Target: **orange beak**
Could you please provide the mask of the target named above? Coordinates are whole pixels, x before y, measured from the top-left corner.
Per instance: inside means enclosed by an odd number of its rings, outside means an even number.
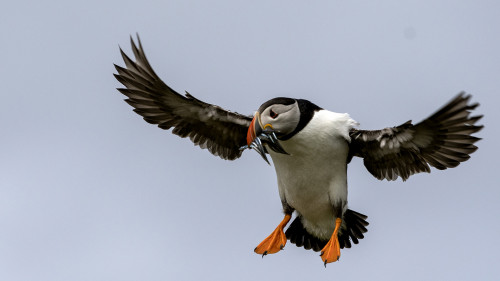
[[[268,146],[272,150],[277,153],[288,154],[280,144],[273,129],[271,124],[266,124],[263,129],[261,125],[260,118],[260,114],[257,112],[251,122],[247,132],[247,146],[242,148],[243,149],[248,148],[256,150],[266,162],[270,164],[266,156],[267,151],[264,147],[264,144]]]
[[[254,127],[255,121],[256,118],[254,117],[251,122],[247,132],[247,145],[250,145],[252,143],[256,136]]]
[[[257,112],[251,122],[247,132],[247,145],[249,146],[262,131],[259,120],[258,120],[260,117],[259,113]]]

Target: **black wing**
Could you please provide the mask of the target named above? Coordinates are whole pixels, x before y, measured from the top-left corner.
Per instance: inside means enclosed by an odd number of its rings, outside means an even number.
[[[351,140],[350,149],[350,157],[355,156],[364,158],[364,164],[370,173],[379,179],[395,180],[399,176],[404,180],[415,173],[424,172],[430,172],[430,165],[440,170],[455,167],[470,158],[470,154],[478,149],[473,143],[481,139],[470,135],[481,130],[483,126],[474,125],[483,116],[470,116],[470,111],[476,108],[479,104],[469,104],[470,96],[462,92],[430,117],[415,125],[409,121],[399,126],[371,131],[353,129],[350,133]]]
[[[124,100],[133,107],[135,112],[144,117],[144,120],[163,129],[169,129],[173,127],[172,133],[184,138],[189,137],[194,143],[202,148],[207,148],[211,153],[224,159],[233,160],[241,156],[242,152],[239,147],[246,145],[246,134],[252,118],[247,116],[225,110],[217,106],[209,104],[197,99],[186,92],[185,97],[179,94],[168,86],[155,74],[144,53],[139,37],[137,46],[131,37],[132,48],[136,62],[133,61],[120,49],[126,68],[115,65],[118,74],[114,74],[117,80],[126,87],[117,89],[128,98]]]

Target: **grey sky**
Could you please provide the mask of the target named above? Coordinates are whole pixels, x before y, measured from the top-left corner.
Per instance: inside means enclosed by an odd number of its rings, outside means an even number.
[[[496,177],[499,155],[497,143],[500,114],[498,110],[500,82],[500,3],[496,1],[233,1],[9,1],[0,10],[1,57],[0,168],[0,280],[268,280],[272,278],[299,280],[493,280],[498,277],[500,194]],[[223,161],[186,141],[141,120],[115,89],[119,84],[113,77],[113,62],[122,65],[118,45],[131,55],[129,35],[139,32],[147,55],[158,75],[179,92],[186,90],[199,99],[250,115],[265,101],[276,96],[301,97],[335,112],[347,112],[367,130],[402,124],[411,118],[418,123],[462,90],[473,93],[473,100],[482,103],[476,113],[485,115],[478,150],[469,161],[454,169],[413,176],[406,182],[379,182],[366,171],[359,158],[349,166],[349,206],[370,217],[367,237],[351,248],[342,251],[341,261],[324,267],[317,253],[288,244],[284,251],[261,259],[252,249],[274,229],[282,217],[274,170],[252,151],[236,161]]]

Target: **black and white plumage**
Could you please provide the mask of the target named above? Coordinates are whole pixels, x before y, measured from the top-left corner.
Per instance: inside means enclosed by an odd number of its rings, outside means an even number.
[[[270,245],[259,245],[255,252],[265,254],[278,251],[285,245],[283,229],[288,222],[292,212],[296,211],[297,216],[286,232],[286,238],[298,246],[324,252],[331,239],[335,238],[340,248],[349,247],[364,237],[368,223],[365,215],[347,209],[347,165],[354,156],[363,158],[364,164],[370,173],[379,179],[395,180],[400,177],[404,180],[415,173],[430,172],[430,166],[441,170],[458,166],[461,162],[466,161],[477,148],[474,144],[480,139],[471,135],[483,127],[474,124],[483,116],[469,116],[478,104],[469,104],[470,96],[462,92],[430,117],[414,125],[409,121],[399,126],[372,131],[355,129],[359,125],[349,115],[328,111],[306,100],[287,98],[276,98],[264,103],[253,117],[231,112],[196,99],[188,93],[184,96],[173,90],[156,75],[146,58],[139,38],[137,47],[131,38],[135,62],[120,49],[126,68],[115,65],[118,74],[114,77],[126,87],[117,89],[127,97],[126,102],[149,123],[156,124],[163,129],[173,128],[172,132],[181,137],[188,137],[197,145],[224,159],[233,160],[241,156],[244,147],[255,148],[267,161],[266,154],[271,155],[277,175],[279,192],[285,214],[284,220],[270,237],[284,242],[267,242],[279,248],[272,250]],[[340,253],[336,254],[327,253],[328,258],[322,257],[325,264],[337,260]]]
[[[470,135],[477,132],[484,126],[476,126],[475,123],[482,118],[482,115],[470,117],[470,111],[474,110],[479,104],[469,104],[471,96],[461,93],[446,105],[426,119],[415,125],[408,121],[400,126],[373,131],[359,130],[352,130],[351,134],[350,157],[354,156],[363,157],[365,166],[378,179],[396,180],[399,176],[404,180],[415,173],[424,172],[430,172],[430,165],[440,170],[456,167],[462,162],[470,158],[469,154],[473,153],[478,148],[473,144],[480,139]]]

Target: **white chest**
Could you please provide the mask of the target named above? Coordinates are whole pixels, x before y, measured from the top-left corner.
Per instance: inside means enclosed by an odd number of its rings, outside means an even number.
[[[317,112],[307,126],[289,140],[280,142],[283,147],[290,155],[279,154],[271,152],[271,156],[276,170],[280,197],[302,215],[305,222],[305,226],[308,230],[315,229],[326,234],[316,233],[322,236],[326,236],[333,231],[334,206],[347,208],[347,166],[346,161],[348,152],[349,130],[357,123],[346,114],[341,114],[322,110]],[[308,221],[311,225],[308,228]]]

